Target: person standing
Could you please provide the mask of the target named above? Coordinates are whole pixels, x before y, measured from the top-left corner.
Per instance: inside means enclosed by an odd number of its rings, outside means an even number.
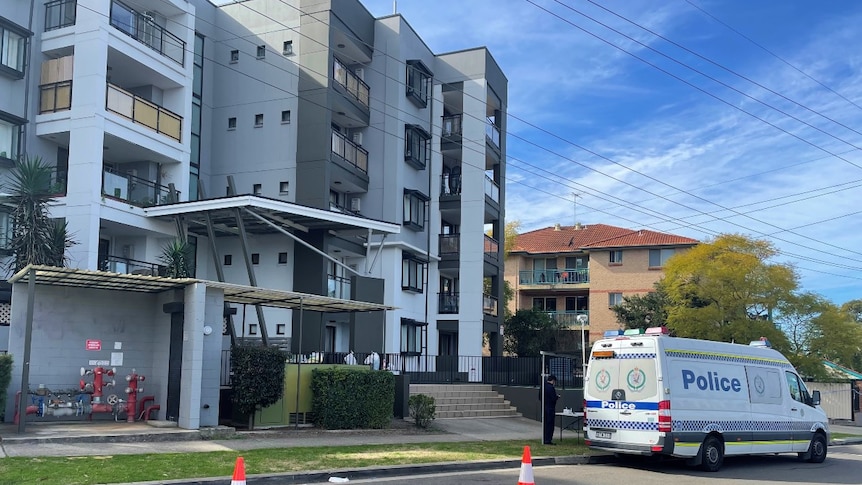
[[[555,388],[556,380],[555,374],[550,374],[544,384],[542,396],[543,398],[543,444],[548,445],[555,445],[552,441],[555,425],[555,421],[556,405],[559,398]]]

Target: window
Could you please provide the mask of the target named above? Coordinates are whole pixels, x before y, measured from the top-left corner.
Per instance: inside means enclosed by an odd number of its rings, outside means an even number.
[[[232,117],[228,118],[228,130],[232,130],[236,129],[237,123],[237,118],[235,117]]]
[[[232,265],[232,255],[228,254],[227,253],[224,257],[224,265],[227,266]]]
[[[255,117],[255,122],[254,126],[257,127],[262,127],[263,125],[264,115],[262,114],[256,114]]]
[[[801,402],[805,402],[803,393],[805,392],[804,386],[800,383],[797,375],[790,372],[786,372],[786,377],[789,389],[790,395],[795,401]]]
[[[404,191],[403,222],[406,227],[418,230],[424,229],[425,215],[425,204],[431,199],[417,190],[408,190]]]
[[[421,353],[422,343],[422,337],[421,328],[427,325],[427,323],[408,318],[401,318],[401,344],[400,348],[402,354],[412,354],[417,355]]]
[[[13,235],[13,230],[12,217],[10,213],[5,211],[0,211],[0,254],[8,254],[7,251],[11,251],[12,247],[10,245]]]
[[[239,50],[232,50],[230,53],[230,63],[234,63],[238,62],[239,58]]]
[[[14,25],[9,23],[0,17],[0,63],[1,71],[6,73],[18,79],[23,78],[24,74],[24,65],[28,32]]]
[[[288,195],[289,193],[289,182],[287,181],[283,181],[279,183],[279,194],[282,195]]]
[[[406,94],[410,101],[419,108],[426,108],[430,92],[432,72],[419,60],[407,60],[407,73]]]
[[[288,260],[288,253],[286,252],[279,252],[278,255],[278,264],[287,264]]]
[[[283,42],[283,55],[287,56],[292,55],[293,55],[293,42],[292,40],[288,40]]]
[[[279,335],[286,335],[286,324],[276,324],[276,334]]]
[[[425,263],[412,254],[405,252],[402,257],[402,290],[411,291],[421,293],[424,291],[424,277]]]
[[[623,254],[622,250],[611,250],[610,253],[609,262],[612,264],[622,264],[623,260]]]
[[[262,191],[262,184],[253,184],[253,195],[261,195]]]
[[[253,265],[255,265],[259,264],[260,258],[260,254],[258,253],[252,253],[251,256],[251,260]]]
[[[431,147],[430,141],[431,137],[429,133],[421,127],[417,125],[406,125],[405,130],[405,154],[404,159],[418,169],[423,170],[427,166],[430,161]]]
[[[609,293],[609,302],[608,306],[611,307],[622,304],[623,300],[622,297],[622,293],[616,292],[613,292]]]
[[[675,249],[651,249],[649,252],[649,267],[664,267],[668,259],[675,254]]]
[[[555,297],[545,298],[541,297],[533,298],[533,308],[540,311],[555,312],[557,311],[557,301]]]
[[[262,59],[265,58],[266,49],[266,45],[259,45],[256,52],[257,56],[258,59]]]
[[[283,110],[281,113],[281,120],[282,124],[289,124],[291,121],[291,114],[290,110]]]
[[[0,159],[18,160],[19,154],[23,126],[28,122],[23,119],[18,118],[13,115],[0,112]]]
[[[249,327],[249,335],[257,335],[258,333],[258,324],[250,324]]]

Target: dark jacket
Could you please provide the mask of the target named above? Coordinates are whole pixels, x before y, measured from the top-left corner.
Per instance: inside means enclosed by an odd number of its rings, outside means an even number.
[[[544,399],[544,407],[545,411],[549,411],[553,412],[555,410],[557,401],[558,401],[559,397],[553,384],[545,382],[543,387]],[[542,397],[540,394],[540,399]]]

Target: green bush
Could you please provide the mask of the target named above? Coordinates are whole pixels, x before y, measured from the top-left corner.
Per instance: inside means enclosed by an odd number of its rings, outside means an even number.
[[[417,427],[426,428],[428,427],[431,421],[435,419],[436,409],[435,399],[431,396],[419,394],[409,396],[408,404],[410,417],[413,418]]]
[[[231,351],[232,391],[232,402],[235,412],[241,415],[249,417],[249,427],[253,426],[254,413],[259,409],[272,405],[282,398],[284,389],[284,379],[286,354],[277,348],[273,347],[263,347],[258,345],[234,346]]]
[[[7,389],[11,380],[11,376],[13,359],[11,354],[0,355],[0,422],[3,422],[5,409]]]
[[[379,429],[389,427],[393,414],[395,398],[395,379],[392,373],[384,371],[372,371],[365,369],[337,367],[326,369],[317,369],[312,372],[312,410],[315,416],[315,425],[327,429]]]

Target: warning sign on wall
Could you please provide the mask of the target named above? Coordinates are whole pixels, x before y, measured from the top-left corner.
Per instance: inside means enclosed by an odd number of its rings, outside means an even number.
[[[93,340],[89,339],[87,340],[86,341],[86,350],[91,351],[97,351],[101,350],[101,341],[99,340]]]

